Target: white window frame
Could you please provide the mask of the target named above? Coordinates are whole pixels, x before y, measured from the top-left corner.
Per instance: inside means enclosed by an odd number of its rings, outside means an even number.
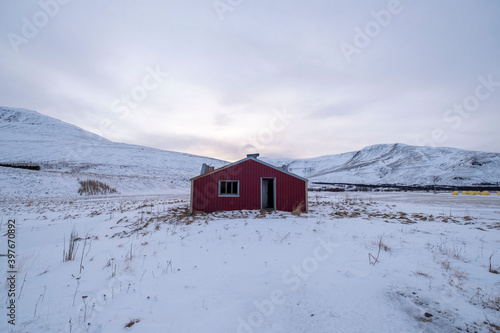
[[[238,180],[221,180],[219,181],[218,192],[218,196],[221,197],[239,197],[240,195],[240,181]],[[221,185],[224,181],[226,183],[230,182],[232,183],[236,182],[237,184],[237,193],[235,194],[222,194],[221,191]]]

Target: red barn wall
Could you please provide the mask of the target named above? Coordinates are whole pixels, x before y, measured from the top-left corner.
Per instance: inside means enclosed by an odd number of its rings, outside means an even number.
[[[270,167],[251,159],[242,162],[205,176],[192,180],[192,210],[208,212],[238,210],[253,210],[261,208],[261,178],[275,178],[276,199],[275,206],[276,210],[287,211],[293,211],[298,205],[302,204],[305,212],[307,203],[307,182],[278,170]],[[239,180],[239,197],[219,197],[218,193],[219,180]]]

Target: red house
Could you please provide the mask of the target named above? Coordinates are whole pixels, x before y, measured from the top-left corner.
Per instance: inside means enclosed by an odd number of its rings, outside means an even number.
[[[246,210],[272,209],[291,212],[298,208],[303,212],[308,211],[308,180],[289,172],[285,166],[281,168],[276,167],[257,159],[260,154],[249,154],[246,158],[215,170],[204,164],[200,175],[191,179],[190,212],[202,211],[207,213],[217,211]]]

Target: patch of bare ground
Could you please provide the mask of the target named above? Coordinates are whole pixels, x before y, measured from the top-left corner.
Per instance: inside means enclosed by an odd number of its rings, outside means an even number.
[[[311,201],[309,206],[320,211],[319,215],[323,215],[332,219],[357,218],[372,219],[379,219],[387,223],[413,224],[421,222],[432,222],[451,223],[463,225],[473,225],[477,223],[477,218],[467,215],[462,216],[446,215],[437,215],[422,213],[409,213],[396,210],[397,205],[382,205],[372,201],[366,201],[362,199],[348,198],[342,199],[338,201],[325,201],[317,198]],[[500,229],[500,223],[495,223],[484,226],[490,229]]]

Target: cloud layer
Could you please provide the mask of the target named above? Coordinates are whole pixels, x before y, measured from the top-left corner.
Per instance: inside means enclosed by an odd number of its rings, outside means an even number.
[[[463,0],[425,1],[354,1],[348,2],[319,0],[307,2],[295,0],[257,1],[234,0],[172,1],[113,1],[41,0],[27,3],[3,2],[0,7],[2,13],[0,51],[1,56],[0,104],[33,109],[69,122],[113,140],[233,160],[252,149],[271,157],[309,157],[355,150],[371,144],[397,142],[500,152],[499,112],[500,104],[500,20],[500,3],[493,1],[472,2]]]

